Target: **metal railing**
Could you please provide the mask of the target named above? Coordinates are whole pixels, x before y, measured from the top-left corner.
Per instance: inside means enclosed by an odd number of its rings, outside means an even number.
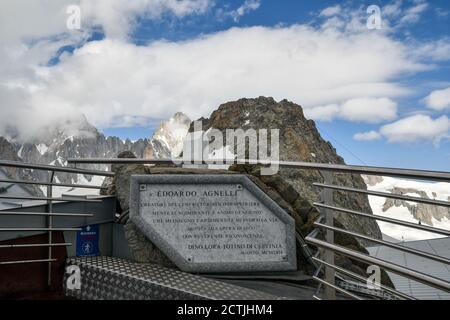
[[[334,185],[332,173],[347,174],[360,174],[444,182],[450,182],[450,172],[446,172],[393,168],[300,162],[238,159],[232,163],[248,163],[266,165],[276,164],[281,168],[312,170],[318,170],[324,179],[324,183],[313,183],[314,186],[322,189],[322,201],[313,203],[321,214],[320,218],[314,223],[315,229],[305,237],[307,243],[319,249],[320,257],[314,256],[308,257],[318,266],[313,277],[320,284],[314,297],[320,300],[319,291],[321,286],[325,287],[323,299],[336,299],[336,292],[355,299],[364,299],[353,292],[366,292],[371,290],[360,290],[367,288],[365,278],[335,264],[335,253],[368,264],[376,265],[386,270],[446,292],[450,292],[450,283],[446,281],[412,269],[341,246],[334,243],[334,232],[340,233],[374,243],[384,245],[399,251],[419,256],[448,265],[449,259],[438,255],[413,249],[369,236],[340,228],[334,227],[333,222],[334,216],[337,212],[351,215],[355,218],[365,218],[382,221],[402,226],[443,235],[450,236],[450,231],[429,226],[416,224],[391,218],[339,207],[333,204],[333,191],[347,192],[410,201],[429,205],[450,207],[450,202],[361,189],[345,186]],[[92,158],[90,159],[68,159],[68,163],[113,164],[129,164],[133,163],[148,164],[164,164],[173,163],[179,165],[184,163],[181,159],[176,160],[160,159],[155,160],[145,159],[112,159]],[[399,299],[416,299],[411,296],[382,284],[377,284],[377,292],[383,296],[389,295]],[[349,277],[360,282],[360,288],[347,280]],[[216,159],[211,162],[204,161],[205,164],[212,163],[218,163]],[[318,238],[320,234],[324,234],[324,241]],[[321,273],[325,278],[319,278]]]
[[[46,228],[17,228],[13,227],[7,228],[0,228],[0,232],[46,232],[49,240],[45,243],[21,244],[12,244],[0,245],[0,249],[16,248],[14,249],[41,247],[48,247],[48,254],[46,259],[15,260],[16,261],[0,261],[0,265],[24,264],[35,263],[48,263],[47,285],[50,286],[52,282],[52,264],[58,260],[53,257],[52,248],[62,246],[67,247],[73,244],[66,242],[58,243],[53,241],[53,232],[60,231],[78,231],[82,229],[78,228],[58,228],[53,226],[53,217],[91,217],[94,215],[87,213],[63,213],[53,212],[53,205],[55,201],[86,202],[101,202],[101,200],[66,197],[53,197],[53,187],[65,187],[95,189],[102,189],[101,186],[86,185],[54,182],[55,172],[62,172],[66,173],[105,176],[113,176],[114,174],[110,172],[63,167],[48,165],[33,164],[13,161],[0,160],[0,167],[10,167],[24,169],[43,170],[49,172],[49,181],[31,181],[12,179],[0,179],[0,182],[13,184],[36,185],[46,186],[46,196],[42,197],[36,196],[27,196],[1,195],[0,199],[31,200],[45,201],[47,204],[47,212],[30,212],[0,211],[0,215],[5,216],[41,216],[46,217]]]
[[[321,212],[321,218],[314,223],[316,229],[305,238],[306,242],[320,249],[320,256],[309,257],[318,267],[313,277],[320,285],[325,287],[323,299],[336,299],[336,291],[342,294],[355,299],[364,299],[356,293],[349,281],[345,281],[344,276],[352,278],[364,284],[365,278],[335,264],[335,254],[339,254],[365,263],[377,265],[386,270],[450,293],[450,284],[443,280],[424,273],[420,272],[334,244],[334,232],[348,235],[361,239],[393,248],[400,251],[416,255],[449,265],[449,259],[433,254],[417,250],[355,232],[335,227],[333,223],[334,215],[338,212],[351,215],[356,218],[367,218],[443,235],[450,236],[450,231],[424,225],[419,225],[395,219],[335,206],[333,202],[333,191],[349,192],[416,202],[431,205],[450,207],[450,202],[367,190],[333,184],[333,173],[364,174],[436,181],[450,182],[450,173],[432,171],[343,165],[333,164],[323,164],[303,162],[254,160],[250,162],[265,165],[276,163],[281,168],[319,170],[324,178],[324,183],[313,183],[317,187],[323,189],[322,202],[314,202],[315,207]],[[28,169],[44,170],[50,172],[49,181],[29,181],[9,179],[1,179],[0,182],[48,186],[46,197],[0,196],[0,199],[42,200],[47,202],[47,212],[26,212],[0,211],[0,215],[18,215],[31,216],[38,215],[47,217],[47,228],[0,228],[0,232],[23,231],[36,231],[48,233],[48,242],[18,245],[1,245],[0,249],[11,248],[48,247],[48,258],[42,259],[7,261],[0,261],[0,265],[32,263],[48,263],[48,284],[51,284],[52,263],[56,261],[52,254],[52,248],[59,246],[70,246],[72,243],[53,243],[53,231],[76,231],[80,228],[54,228],[53,223],[53,217],[60,216],[72,217],[91,216],[91,214],[77,213],[59,213],[53,212],[53,201],[95,202],[99,200],[70,198],[53,198],[53,187],[57,186],[64,187],[101,189],[101,186],[82,185],[61,183],[54,183],[54,172],[107,176],[114,176],[111,172],[52,166],[0,160],[0,166]],[[150,164],[165,164],[174,163],[172,160],[126,159],[68,159],[68,163],[127,164],[133,163]],[[401,299],[413,299],[415,298],[383,285],[379,285],[379,289]],[[237,163],[246,163],[250,160],[233,160]],[[324,241],[318,238],[319,234],[324,234]],[[179,165],[184,163],[180,160],[174,162]],[[318,294],[319,290],[315,295],[316,299],[321,299]]]

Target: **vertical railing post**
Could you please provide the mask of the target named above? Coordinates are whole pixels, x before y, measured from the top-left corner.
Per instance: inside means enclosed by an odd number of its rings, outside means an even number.
[[[53,219],[52,215],[49,215],[47,219],[47,225],[49,230],[48,233],[48,241],[49,245],[48,250],[48,260],[49,258],[48,267],[47,281],[48,287],[51,287],[52,279],[52,237]],[[53,187],[52,183],[53,183],[55,171],[51,171],[49,180],[50,184],[47,187],[47,198],[49,198],[47,201],[47,212],[51,214],[53,211],[53,204],[51,199],[53,196]]]
[[[322,199],[324,204],[332,206],[333,204],[333,190],[328,188],[324,188],[322,192]],[[325,266],[325,279],[328,283],[335,284],[335,272],[332,268]],[[335,265],[335,253],[331,250],[324,250],[324,261],[333,265]],[[324,209],[325,221],[326,225],[333,227],[334,223],[333,220],[334,216],[332,211],[329,209]],[[325,299],[330,300],[336,300],[336,290],[329,286],[325,286]],[[328,171],[323,171],[322,175],[324,178],[324,183],[329,185],[333,184],[333,174]],[[326,242],[334,245],[334,231],[327,229],[326,231],[325,238]]]

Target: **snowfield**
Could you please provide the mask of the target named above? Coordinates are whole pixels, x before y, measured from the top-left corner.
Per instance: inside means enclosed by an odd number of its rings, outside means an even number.
[[[400,179],[388,177],[383,177],[382,181],[372,186],[367,186],[369,190],[385,192],[390,192],[394,187],[405,188],[412,188],[420,191],[424,191],[430,199],[447,201],[450,196],[450,184],[438,182],[421,182],[412,180]],[[444,235],[437,234],[401,226],[396,225],[382,221],[378,221],[379,226],[383,234],[401,241],[409,241],[431,239],[444,237]],[[408,209],[407,207],[403,206],[398,207],[394,206],[383,212],[383,208],[386,198],[374,196],[369,196],[370,205],[374,214],[397,219],[418,224],[419,222]],[[444,218],[440,221],[432,217],[432,227],[450,230],[450,219]],[[419,196],[415,193],[408,193],[409,196]],[[417,203],[411,202],[407,202],[413,206]]]
[[[100,189],[77,188],[69,187],[57,187],[53,186],[53,197],[62,197],[65,195],[75,196],[75,195],[79,196],[90,195],[99,195]],[[81,174],[76,175],[78,179],[76,182],[72,179],[72,184],[82,185],[101,186],[105,177],[99,176],[93,176],[90,182]],[[47,194],[47,190],[46,186],[42,186],[41,189],[45,196]],[[55,183],[60,183],[59,179],[56,176]]]

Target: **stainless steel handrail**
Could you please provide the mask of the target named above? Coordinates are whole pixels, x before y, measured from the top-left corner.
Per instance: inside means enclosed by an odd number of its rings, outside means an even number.
[[[318,170],[324,174],[324,172],[376,175],[428,180],[450,182],[450,172],[446,172],[382,167],[356,166],[336,164],[325,164],[304,162],[284,161],[238,159],[231,161],[226,161],[227,164],[238,163],[248,163],[266,165],[277,165],[282,168],[313,170]],[[305,240],[311,244],[329,251],[338,253],[368,263],[373,263],[391,271],[448,292],[449,283],[437,278],[395,264],[335,245],[330,237],[334,231],[339,232],[343,231],[367,240],[372,240],[369,237],[329,225],[330,221],[327,213],[327,224],[316,223],[317,227],[327,230],[327,238],[330,243],[319,240],[315,237],[307,236]],[[328,189],[362,193],[368,195],[381,196],[391,198],[449,207],[450,202],[394,194],[333,185],[328,180],[323,183],[314,183],[315,186]],[[322,204],[314,203],[317,207],[332,211],[337,211],[397,224],[426,231],[449,235],[448,231],[422,225],[418,225],[390,218],[371,215],[365,213],[333,206],[329,203]],[[183,164],[183,159],[116,159],[93,158],[89,159],[68,159],[68,163],[75,164],[79,163],[104,164],[130,164],[134,163],[147,164]],[[46,165],[37,165],[8,161],[0,161],[0,165],[45,170],[54,172],[61,171],[65,172],[109,176],[114,176],[113,172],[109,172],[71,168],[57,167]],[[319,283],[340,292],[357,299],[361,298],[336,285],[333,278],[333,283],[320,279],[317,272],[314,276]],[[323,261],[318,270],[325,264],[327,273],[330,268],[345,273],[341,269],[328,261]],[[448,259],[428,254],[420,251],[422,255],[437,261],[448,263]],[[417,254],[416,250],[399,246],[399,250]],[[62,200],[61,198],[46,197],[41,199],[50,201]],[[57,185],[51,181],[43,184],[51,187]],[[387,245],[384,241],[375,239],[377,243]],[[215,160],[203,163],[217,163],[216,158]],[[75,201],[79,199],[67,198],[68,201]],[[50,231],[57,230],[53,228],[46,228]],[[316,257],[312,261],[321,260]],[[385,290],[390,291],[386,286]],[[12,198],[5,196],[4,198]]]
[[[372,219],[378,220],[390,223],[404,226],[417,229],[428,232],[445,235],[450,237],[450,230],[446,230],[438,228],[427,226],[422,224],[420,225],[413,223],[396,219],[391,218],[372,214],[365,213],[349,209],[342,208],[321,203],[317,202],[314,202],[314,206],[321,208],[325,208],[341,212],[359,216],[367,218]]]
[[[386,241],[367,236],[359,233],[347,230],[340,228],[329,226],[325,224],[314,222],[314,226],[321,228],[329,229],[340,233],[349,235],[369,241],[387,246],[398,250],[420,256],[426,258],[430,259],[446,264],[450,264],[450,259],[443,257],[435,255],[422,251],[411,248]]]
[[[184,160],[180,159],[155,159],[133,158],[85,158],[79,159],[81,158],[68,158],[67,161],[68,164],[182,164]]]
[[[343,289],[336,285],[328,282],[316,276],[313,276],[313,279],[319,282],[328,287],[330,287],[337,291],[338,291],[354,299],[359,300],[364,300],[364,299],[344,289]]]
[[[28,232],[47,231],[45,232],[52,231],[79,231],[83,229],[79,228],[0,228],[0,232],[20,232],[25,231],[23,232]]]
[[[22,212],[0,211],[0,215],[29,216],[44,216],[47,220],[47,228],[0,228],[0,232],[47,232],[48,236],[48,242],[36,244],[10,244],[0,245],[0,249],[9,248],[17,248],[48,247],[48,259],[21,260],[13,261],[1,261],[0,265],[26,264],[29,263],[48,263],[47,281],[50,288],[52,279],[52,264],[58,260],[52,257],[52,248],[60,246],[71,246],[71,243],[57,243],[53,242],[53,232],[58,231],[80,231],[82,228],[57,228],[53,227],[53,218],[58,216],[71,217],[90,217],[94,215],[90,214],[70,213],[53,213],[53,201],[60,201],[78,202],[89,203],[100,203],[102,200],[71,197],[61,197],[59,198],[53,197],[53,186],[64,187],[94,189],[104,189],[100,186],[78,184],[56,183],[53,181],[55,172],[60,172],[76,174],[93,175],[108,177],[114,176],[114,173],[105,171],[91,170],[44,165],[26,163],[15,161],[0,160],[0,166],[11,167],[26,169],[32,169],[48,171],[50,174],[49,182],[39,181],[30,181],[15,179],[0,179],[4,183],[19,184],[40,185],[47,186],[47,193],[46,197],[1,195],[0,199],[32,200],[47,201],[47,212],[43,213],[39,212]]]
[[[429,275],[410,269],[403,266],[397,265],[378,258],[373,257],[350,249],[313,238],[307,237],[305,240],[319,247],[336,252],[354,259],[367,263],[378,265],[388,270],[406,277],[447,292],[450,292],[450,283],[438,278],[433,277]]]
[[[355,251],[349,250],[343,247],[336,246],[333,241],[326,242],[319,240],[315,237],[307,236],[305,240],[309,243],[318,247],[325,248],[325,252],[330,251],[336,252],[366,263],[377,265],[400,275],[423,283],[430,286],[449,292],[450,284],[444,280],[436,278],[408,268],[390,263],[382,259],[374,259],[374,258]],[[405,252],[417,255],[447,264],[449,263],[449,259],[436,255],[388,242],[383,240],[377,239],[358,233],[339,228],[316,221],[313,225],[329,232],[338,232],[383,245]],[[427,231],[433,231],[442,234],[448,234],[448,231],[421,225],[420,226],[390,218],[367,214],[353,210],[341,208],[330,205],[331,201],[325,203],[313,203],[316,207],[325,209],[332,212],[343,212],[373,219],[394,223]],[[320,187],[332,190],[340,190],[354,192],[354,191],[370,195],[370,191],[346,187],[335,186],[326,181],[326,183],[314,183],[314,185]],[[400,198],[395,195],[382,193],[378,193],[377,196],[382,196]],[[334,262],[325,264],[326,268],[330,268],[336,270]],[[382,289],[386,291],[390,290]]]
[[[283,168],[304,169],[360,174],[388,176],[439,181],[450,181],[450,172],[435,171],[411,169],[364,166],[333,164],[328,164],[294,161],[280,161],[256,159],[236,159],[231,161],[227,160],[226,164],[240,163],[238,164],[248,163],[266,165],[273,164]],[[66,161],[71,164],[155,164],[184,164],[183,159],[149,159],[127,158],[86,158],[82,159],[70,158]],[[205,164],[212,163],[218,160],[212,161],[204,161]]]
[[[70,246],[73,244],[71,243],[41,243],[37,244],[16,244],[0,245],[0,249],[9,248],[19,248],[38,247],[44,247],[53,246],[51,247],[60,246]]]
[[[236,159],[230,161],[223,161],[227,164],[240,163],[246,163],[266,165],[277,165],[282,168],[313,170],[319,170],[325,178],[325,183],[314,183],[315,186],[327,189],[361,193],[366,195],[370,195],[416,202],[431,205],[437,205],[446,207],[450,207],[450,202],[437,200],[420,198],[348,187],[336,186],[329,182],[330,178],[326,178],[325,172],[329,171],[337,173],[360,174],[397,177],[412,179],[418,179],[436,181],[450,182],[450,172],[435,171],[380,167],[358,166],[335,164],[325,164],[305,162],[262,160]],[[436,228],[424,225],[416,225],[412,223],[386,217],[371,215],[353,210],[335,207],[331,205],[332,197],[328,196],[328,200],[323,204],[315,202],[316,207],[326,210],[322,218],[330,216],[329,212],[337,211],[352,214],[359,217],[365,217],[431,232],[450,236],[450,231]],[[373,240],[377,243],[390,246],[402,251],[417,254],[444,263],[448,263],[448,259],[424,252],[393,244],[332,226],[332,219],[327,219],[326,224],[321,224],[317,221],[316,225],[327,231],[326,234],[327,241],[333,244],[333,232],[344,232],[361,238],[367,240]],[[93,158],[89,159],[68,159],[68,163],[115,164],[130,164],[134,163],[145,164],[157,164],[172,163],[178,165],[183,164],[183,159],[159,159],[155,160],[145,159],[116,159]],[[386,263],[390,270],[398,268],[401,269],[401,266],[396,266],[380,259],[373,260],[372,257],[358,256],[363,262],[377,261]],[[327,290],[331,288],[341,292],[336,285],[319,278],[317,273],[314,276],[319,283],[327,286]],[[316,239],[317,233],[313,231],[306,239],[310,244],[318,246],[314,241],[321,241]],[[331,263],[327,263],[325,270],[329,278],[333,279],[329,268],[338,267]],[[213,163],[217,163],[217,159],[210,161],[202,161],[206,164]],[[333,297],[333,291],[328,291],[328,297]],[[403,273],[409,274],[410,269],[404,268],[406,271]],[[329,248],[325,248],[327,252],[334,252]],[[334,256],[329,256],[328,259],[334,260]],[[412,271],[414,275],[420,274]],[[319,298],[316,293],[314,298]],[[318,259],[312,259],[314,262]]]
[[[36,263],[51,262],[55,262],[58,260],[53,258],[51,259],[44,259],[26,260],[6,261],[0,262],[0,265],[6,265],[21,264]]]
[[[365,278],[355,273],[335,265],[326,262],[316,257],[313,257],[313,261],[314,260],[320,264],[326,265],[327,266],[341,273],[358,280],[364,283],[368,280]],[[403,298],[407,300],[417,300],[417,299],[401,292],[386,286],[379,284],[378,286],[385,291],[386,291],[395,295]]]
[[[114,176],[114,173],[105,171],[94,170],[76,169],[78,168],[61,167],[50,165],[44,165],[27,163],[15,161],[0,160],[0,166],[13,167],[21,168],[26,169],[32,169],[48,171],[60,172],[71,173],[91,175],[106,176]]]
[[[326,232],[338,232],[393,248],[402,252],[413,254],[446,264],[449,264],[450,260],[445,257],[432,254],[379,239],[375,239],[371,237],[355,232],[336,227],[316,221],[313,226],[326,230]],[[445,291],[448,291],[449,283],[441,279],[435,278],[408,268],[390,263],[382,259],[378,259],[378,263],[374,263],[371,256],[360,255],[359,258],[352,257],[363,262],[376,264],[403,276],[407,277]],[[325,183],[313,183],[314,186],[325,189],[359,193],[367,195],[397,199],[430,205],[450,207],[450,202],[402,195],[343,186],[335,185],[326,180]],[[339,212],[351,214],[359,217],[363,217],[387,222],[439,234],[450,235],[450,231],[424,225],[420,225],[395,219],[361,212],[331,205],[332,201],[324,201],[327,203],[321,203],[315,202],[314,205],[318,208],[324,209],[328,212]],[[309,243],[326,249],[326,252],[331,251],[339,252],[334,244],[334,241],[327,241],[332,247],[326,247],[323,242],[314,237],[307,237],[305,240]],[[336,270],[334,263],[326,263],[326,267]],[[450,182],[448,179],[441,180]],[[345,251],[347,248],[340,247]],[[346,255],[341,251],[340,253]],[[386,291],[390,290],[382,289]]]
[[[0,179],[1,184],[2,183],[21,184],[41,185],[46,186],[53,185],[51,186],[64,187],[69,187],[87,189],[103,189],[106,187],[90,185],[74,184],[58,183],[54,183],[39,181],[28,181],[22,180],[4,179]]]
[[[33,200],[40,201],[38,200],[49,201],[61,201],[82,202],[97,202],[98,204],[102,200],[90,199],[77,198],[73,197],[67,198],[44,197],[24,196],[0,196],[0,199],[7,199],[28,200]]]
[[[313,183],[314,186],[342,191],[346,191],[366,194],[381,197],[390,198],[421,203],[433,205],[440,206],[450,207],[450,202],[430,199],[417,197],[408,196],[391,193],[382,192],[369,190],[355,188],[342,186],[332,185],[320,183]]]
[[[41,212],[22,212],[4,211],[0,211],[0,216],[2,215],[6,215],[27,216],[56,216],[77,217],[91,217],[94,215],[93,214],[86,213],[88,214],[72,213],[57,213],[51,212],[53,213]]]

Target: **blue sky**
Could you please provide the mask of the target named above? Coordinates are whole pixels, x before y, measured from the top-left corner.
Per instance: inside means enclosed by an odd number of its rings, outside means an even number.
[[[152,41],[163,38],[172,41],[186,40],[190,38],[235,27],[263,26],[272,26],[296,24],[309,24],[314,25],[318,23],[316,14],[325,8],[341,3],[343,1],[302,1],[290,0],[284,1],[266,0],[260,2],[259,8],[243,16],[237,21],[230,19],[218,21],[213,12],[200,16],[179,21],[173,26],[172,22],[162,21],[155,23],[151,20],[143,22],[132,34],[133,41],[139,45],[145,45]],[[428,141],[402,144],[394,144],[383,141],[354,141],[353,134],[362,131],[376,129],[376,125],[357,124],[338,120],[330,122],[325,122],[318,120],[317,125],[323,137],[331,142],[348,163],[387,166],[392,166],[444,170],[450,170],[450,144],[448,140],[441,142],[439,146],[434,145]],[[450,15],[437,16],[435,11],[440,10],[444,13],[450,11],[450,2],[442,0],[428,2],[430,8],[420,17],[420,21],[398,31],[394,36],[400,39],[404,37],[406,33],[411,33],[411,37],[418,40],[431,40],[450,36]],[[450,82],[450,63],[446,61],[436,69],[412,75],[407,75],[400,80],[411,84],[418,92],[410,97],[399,100],[399,107],[405,113],[417,111],[425,107],[419,100],[436,86],[429,83],[439,81]],[[144,127],[118,128],[105,129],[105,133],[111,135],[117,135],[134,139],[148,134],[148,128]],[[349,8],[367,8],[368,4],[375,4],[381,7],[392,2],[388,1],[354,1],[348,2]],[[237,1],[225,3],[231,7],[237,8],[243,2]],[[302,101],[295,101],[301,105]],[[409,5],[406,1],[403,5]]]
[[[243,97],[272,96],[277,100],[286,98],[302,106],[307,116],[314,119],[323,137],[331,142],[347,163],[450,171],[450,2],[445,0],[343,1],[246,0],[240,1],[186,0],[182,2],[139,0],[132,4],[121,0],[88,2],[70,0],[81,7],[82,30],[67,30],[62,22],[66,18],[65,3],[48,8],[39,21],[39,7],[34,8],[36,24],[27,21],[29,28],[23,28],[15,34],[1,35],[6,40],[3,52],[12,52],[25,43],[29,51],[14,57],[14,62],[3,59],[8,76],[8,89],[26,89],[27,105],[24,110],[46,114],[49,121],[63,121],[63,115],[83,114],[106,135],[115,135],[133,140],[150,136],[160,122],[181,110],[193,119],[208,115],[222,103]],[[381,29],[367,29],[366,22],[370,15],[366,10],[371,4],[380,7]],[[21,131],[33,136],[41,128],[36,124],[30,124]],[[31,67],[26,70],[17,70],[10,65],[19,61]],[[19,10],[12,1],[11,10]]]

